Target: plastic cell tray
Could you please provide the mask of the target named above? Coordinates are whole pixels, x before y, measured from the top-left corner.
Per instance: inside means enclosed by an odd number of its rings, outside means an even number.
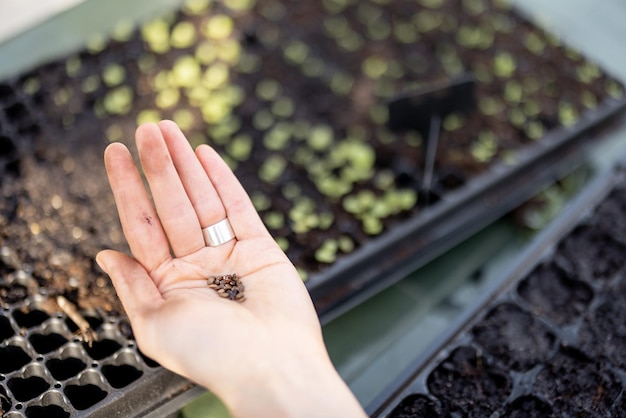
[[[622,167],[615,172],[598,177],[529,248],[503,277],[469,310],[458,324],[447,331],[440,341],[418,358],[396,382],[368,408],[372,416],[389,418],[463,416],[540,417],[583,416],[595,417],[622,416],[626,400],[623,395],[625,370],[623,314],[626,301],[623,290],[626,283],[624,257],[626,229],[624,172]]]
[[[0,398],[3,417],[59,417],[164,416],[176,410],[170,403],[184,393],[191,393],[192,384],[180,377],[165,370],[139,352],[133,340],[123,335],[120,330],[129,327],[121,318],[103,318],[98,315],[85,317],[96,330],[96,341],[90,344],[75,336],[76,326],[61,312],[51,315],[39,306],[43,299],[39,297],[29,297],[19,300],[24,294],[13,293],[9,298],[12,303],[5,303],[0,316]],[[11,278],[19,283],[20,278]]]

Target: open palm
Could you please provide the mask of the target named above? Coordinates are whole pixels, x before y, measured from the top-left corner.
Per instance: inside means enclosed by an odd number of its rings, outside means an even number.
[[[245,373],[248,379],[260,379],[292,364],[296,367],[304,359],[315,364],[318,358],[321,368],[330,366],[323,342],[319,324],[308,293],[293,266],[268,233],[246,193],[230,169],[211,147],[203,145],[194,151],[174,122],[165,121],[158,124],[145,124],[138,128],[136,138],[142,168],[149,185],[149,194],[127,148],[121,144],[110,144],[105,153],[105,163],[125,236],[129,244],[133,257],[111,250],[100,251],[96,260],[110,276],[130,320],[140,349],[165,367],[208,387],[221,396],[233,398],[239,382],[231,376]],[[245,301],[239,302],[220,297],[207,283],[209,276],[237,273],[245,287]],[[201,230],[225,218],[230,220],[237,239],[215,247],[207,247]]]

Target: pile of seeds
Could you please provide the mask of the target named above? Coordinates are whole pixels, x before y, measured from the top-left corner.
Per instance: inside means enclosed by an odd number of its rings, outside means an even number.
[[[245,301],[244,290],[244,286],[237,274],[228,274],[230,275],[212,276],[207,280],[207,282],[210,288],[216,290],[216,291],[220,297],[241,302]]]

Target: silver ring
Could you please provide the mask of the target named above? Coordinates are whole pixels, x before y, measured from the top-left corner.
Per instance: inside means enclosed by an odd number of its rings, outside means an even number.
[[[204,239],[207,246],[215,247],[223,244],[232,240],[236,238],[233,229],[227,217],[221,221],[215,224],[202,229]]]

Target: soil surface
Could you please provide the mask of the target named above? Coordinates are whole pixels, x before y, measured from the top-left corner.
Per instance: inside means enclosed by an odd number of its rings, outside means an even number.
[[[208,142],[224,156],[242,181],[269,228],[305,279],[423,210],[422,182],[423,132],[391,132],[387,127],[389,99],[435,82],[447,82],[468,73],[476,80],[474,110],[444,118],[435,170],[431,205],[501,161],[514,161],[519,152],[548,137],[551,130],[574,123],[608,97],[621,97],[623,88],[597,66],[548,33],[520,17],[501,1],[464,2],[396,0],[388,2],[350,2],[336,10],[330,2],[298,2],[257,0],[250,10],[234,10],[216,2],[204,9],[184,8],[131,31],[118,30],[100,45],[91,42],[82,52],[43,66],[0,85],[0,204],[1,292],[5,303],[21,299],[31,291],[62,295],[85,311],[99,309],[116,314],[121,309],[109,282],[92,261],[100,248],[126,249],[101,160],[106,144],[120,140],[133,149],[133,133],[138,122],[170,117],[181,125],[193,146]],[[25,273],[34,280],[9,278]]]
[[[504,417],[552,417],[561,416],[610,417],[623,415],[626,366],[626,279],[624,258],[618,256],[623,240],[621,225],[626,225],[626,211],[620,210],[626,201],[626,190],[618,185],[610,195],[597,205],[594,211],[555,245],[557,249],[508,290],[494,306],[485,306],[480,317],[470,330],[458,335],[461,347],[443,347],[453,352],[447,359],[438,364],[428,376],[428,393],[417,393],[399,402],[390,417],[407,416],[412,399],[426,399],[433,405],[443,405],[433,416],[445,416],[449,412],[457,411],[463,416],[491,416],[492,412]]]

